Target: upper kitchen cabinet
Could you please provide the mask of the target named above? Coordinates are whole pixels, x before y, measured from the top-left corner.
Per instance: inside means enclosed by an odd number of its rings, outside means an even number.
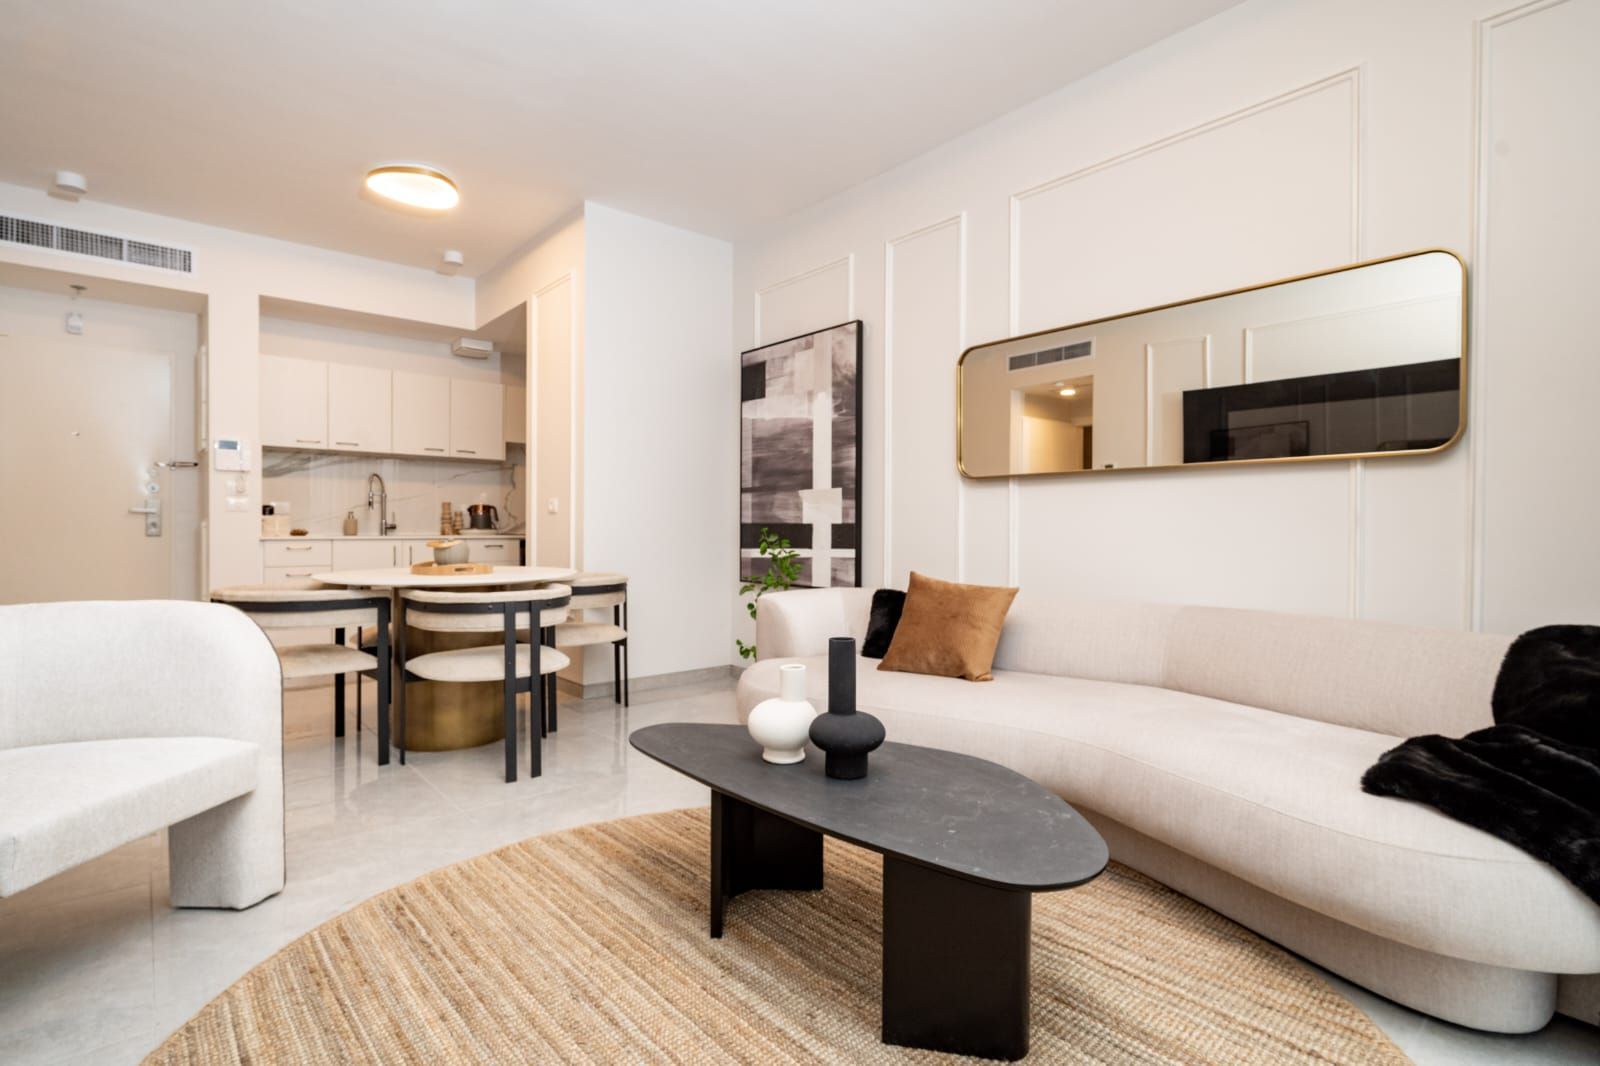
[[[391,371],[384,369],[330,362],[327,366],[327,418],[329,447],[335,450],[367,452],[389,452],[391,448]]]
[[[329,448],[329,364],[321,361],[265,355],[259,357],[261,440],[264,446],[290,448]]]
[[[503,430],[503,384],[455,378],[450,380],[450,454],[457,457],[502,460],[505,454],[505,442]]]
[[[442,457],[450,454],[452,393],[452,381],[449,377],[397,370],[393,374],[393,450],[400,454]]]

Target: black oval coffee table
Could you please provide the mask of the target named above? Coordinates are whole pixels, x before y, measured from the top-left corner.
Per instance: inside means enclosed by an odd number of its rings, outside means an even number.
[[[816,749],[800,764],[781,766],[763,762],[760,748],[742,726],[677,723],[643,727],[629,736],[636,750],[712,788],[710,934],[721,937],[728,899],[754,889],[819,890],[823,881],[824,834],[883,854],[883,958],[882,1037],[885,1043],[1004,1059],[1020,1059],[1028,1051],[1031,894],[1074,887],[1096,877],[1108,863],[1108,849],[1096,830],[1059,797],[1024,777],[993,762],[937,749],[888,742],[871,756],[869,776],[853,782],[828,779]]]

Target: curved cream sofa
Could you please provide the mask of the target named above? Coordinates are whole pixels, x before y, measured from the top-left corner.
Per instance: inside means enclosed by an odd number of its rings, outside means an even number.
[[[1514,847],[1418,804],[1367,795],[1358,787],[1362,772],[1401,737],[1434,732],[1455,735],[1491,724],[1490,695],[1508,637],[1250,611],[1195,607],[1032,602],[1023,591],[1008,617],[989,684],[877,670],[877,660],[858,660],[858,705],[882,719],[892,740],[956,750],[997,761],[1054,789],[1100,828],[1115,857],[1364,987],[1427,1013],[1479,1029],[1521,1033],[1543,1027],[1557,1007],[1593,1023],[1600,1020],[1600,977],[1600,962],[1600,908],[1548,866]],[[805,660],[813,703],[826,706],[826,641],[833,635],[865,636],[871,590],[817,589],[774,594],[761,600],[757,640],[760,658],[738,682],[740,716],[776,691],[779,664]]]
[[[170,899],[173,906],[244,909],[282,890],[285,875],[281,681],[278,657],[256,623],[229,606],[174,601],[125,601],[0,606],[0,897],[9,896],[128,842],[168,827]]]

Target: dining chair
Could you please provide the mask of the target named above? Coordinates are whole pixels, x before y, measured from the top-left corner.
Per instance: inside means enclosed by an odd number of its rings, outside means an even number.
[[[334,736],[345,736],[345,675],[360,675],[370,672],[377,678],[379,710],[378,735],[378,765],[387,765],[390,757],[389,728],[390,679],[389,596],[368,591],[329,588],[307,580],[286,583],[227,586],[211,591],[211,602],[226,604],[243,612],[265,631],[308,628],[333,628],[334,643],[295,644],[276,647],[284,681],[327,676],[334,677]],[[371,652],[345,645],[345,631],[371,625],[377,638]]]
[[[556,626],[554,645],[565,651],[606,644],[612,647],[614,680],[613,701],[629,707],[628,630],[628,578],[618,573],[593,572],[580,574],[569,582],[572,592],[570,608],[572,614],[611,608],[611,621],[607,622],[580,617],[572,618]],[[551,729],[555,729],[555,717],[552,712]]]
[[[547,690],[543,680],[569,664],[569,658],[545,642],[549,631],[565,618],[572,591],[562,584],[541,587],[494,591],[449,592],[415,589],[402,590],[394,626],[398,673],[402,680],[396,699],[397,739],[402,765],[406,759],[405,682],[408,678],[446,683],[503,682],[506,782],[515,782],[517,773],[516,736],[516,695],[521,692],[534,693],[529,722],[530,777],[541,775],[541,736]],[[500,633],[501,643],[432,652],[407,660],[405,648],[407,628],[440,633]],[[523,643],[519,638],[519,629],[531,633],[537,629],[542,640]]]

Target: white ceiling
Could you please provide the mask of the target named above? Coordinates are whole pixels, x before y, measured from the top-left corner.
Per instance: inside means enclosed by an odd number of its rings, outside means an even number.
[[[272,0],[250,4],[199,0],[0,0],[0,181],[43,188],[56,168],[85,172],[94,198],[139,209],[415,265],[433,266],[445,247],[465,251],[468,275],[480,273],[588,199],[728,238],[838,192],[1231,5],[1237,0],[600,0]],[[361,197],[360,176],[374,164],[425,161],[451,172],[462,188],[462,205],[443,218],[413,218]]]

